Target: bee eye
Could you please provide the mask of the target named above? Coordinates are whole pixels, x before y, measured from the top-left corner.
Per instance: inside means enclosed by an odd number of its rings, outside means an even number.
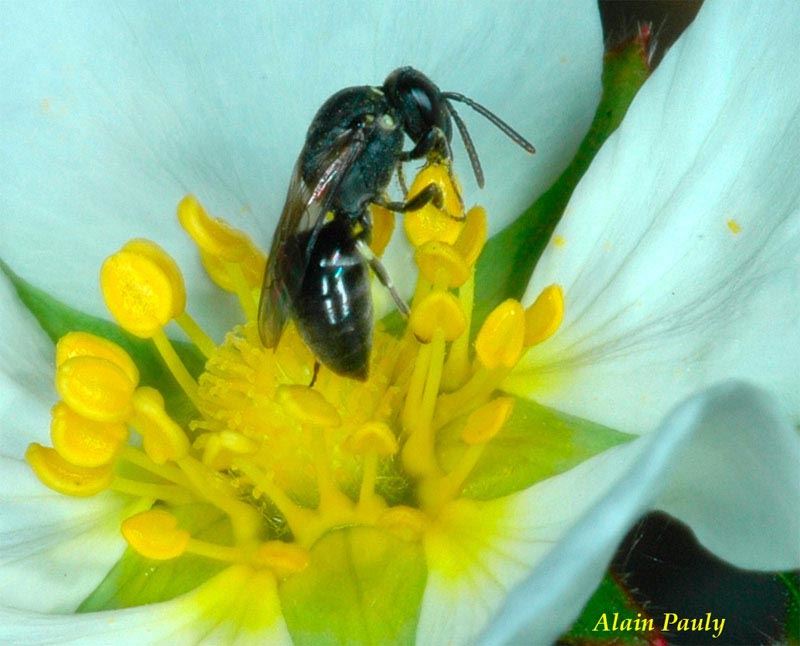
[[[433,95],[423,87],[417,87],[411,89],[410,93],[421,118],[427,124],[432,124],[437,123],[439,103],[438,98]]]

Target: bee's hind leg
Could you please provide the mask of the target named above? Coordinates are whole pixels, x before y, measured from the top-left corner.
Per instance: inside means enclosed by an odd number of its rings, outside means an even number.
[[[321,363],[315,359],[312,377],[310,382],[308,386],[309,388],[313,388],[315,384],[321,367]]]
[[[357,249],[359,253],[368,263],[380,281],[387,289],[390,293],[402,315],[407,318],[410,313],[408,305],[396,290],[390,277],[387,271],[380,261],[370,248],[364,241],[359,239],[356,243]]]

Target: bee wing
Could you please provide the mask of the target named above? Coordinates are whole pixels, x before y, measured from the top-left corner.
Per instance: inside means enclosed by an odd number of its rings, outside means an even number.
[[[355,128],[343,132],[321,163],[322,171],[313,187],[308,186],[302,176],[300,158],[295,165],[281,216],[273,238],[262,285],[258,311],[258,325],[260,337],[265,347],[273,348],[277,345],[290,312],[289,295],[286,288],[287,284],[299,285],[308,265],[310,254],[329,209],[331,201],[347,172],[366,147],[366,137],[362,128]],[[301,243],[299,233],[310,232],[305,243]]]

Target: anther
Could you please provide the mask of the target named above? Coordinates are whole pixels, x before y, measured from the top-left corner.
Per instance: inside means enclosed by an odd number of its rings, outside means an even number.
[[[170,255],[154,242],[144,239],[134,239],[129,241],[123,246],[122,250],[146,257],[157,265],[170,282],[172,301],[172,318],[175,318],[184,312],[186,305],[186,288],[182,274],[177,264]]]
[[[423,277],[431,283],[438,286],[450,288],[456,288],[464,284],[470,275],[470,268],[458,251],[452,246],[446,243],[438,241],[430,241],[417,248],[415,255],[415,260]]]
[[[393,212],[385,208],[378,205],[372,204],[370,208],[372,224],[372,233],[370,246],[375,256],[382,256],[391,239],[392,234],[395,226],[395,216]]]
[[[528,347],[543,342],[552,336],[558,329],[563,321],[564,311],[564,298],[563,291],[560,285],[554,284],[543,289],[535,301],[525,310],[525,330],[524,345]]]
[[[200,249],[211,255],[216,256],[229,263],[237,263],[243,260],[248,252],[249,240],[246,234],[231,227],[220,219],[210,217],[196,198],[190,194],[182,199],[177,208],[179,222]]]
[[[421,342],[428,343],[432,341],[437,330],[441,330],[446,341],[452,341],[465,332],[466,326],[466,318],[456,298],[448,292],[431,292],[411,311],[410,324],[414,334]]]
[[[162,465],[169,461],[178,461],[189,453],[189,442],[184,432],[178,424],[173,421],[165,411],[163,398],[157,390],[149,387],[141,387],[133,394],[133,404],[134,412],[133,423],[143,438],[143,448],[150,459],[157,465]]]
[[[174,293],[172,280],[159,263],[148,256],[130,251],[122,250],[106,259],[101,269],[100,282],[104,300],[111,314],[123,329],[142,338],[150,338],[172,319],[178,302],[185,296]]]
[[[487,318],[481,328],[476,338],[475,345],[476,353],[481,363],[488,369],[500,368],[513,368],[521,356],[525,331],[525,313],[520,303],[512,298],[500,304]]]
[[[341,423],[341,419],[335,407],[326,400],[324,396],[317,391],[303,386],[283,385],[277,389],[276,398],[286,409],[291,415],[301,422],[320,427],[335,427]]]
[[[467,212],[463,228],[454,244],[455,249],[461,256],[469,267],[474,266],[486,242],[488,233],[487,216],[484,208],[479,206],[474,206]]]
[[[125,371],[116,364],[106,359],[89,356],[75,356],[63,362],[56,370],[55,383],[56,389],[61,397],[72,410],[89,419],[101,422],[122,422],[129,416],[131,409],[131,401],[136,385]]]
[[[469,445],[486,444],[497,434],[510,416],[513,409],[514,401],[512,397],[498,397],[477,409],[471,413],[461,434],[463,441]]]
[[[221,431],[202,435],[193,443],[193,448],[203,451],[202,462],[218,470],[230,468],[232,457],[237,456],[250,455],[258,451],[258,444],[243,434],[232,431]]]
[[[25,454],[25,458],[41,482],[50,488],[62,494],[77,497],[85,497],[92,496],[108,488],[113,480],[113,465],[107,465],[100,467],[85,467],[77,466],[68,462],[54,449],[31,443]]]
[[[419,246],[431,240],[445,241],[452,245],[456,240],[462,227],[463,211],[459,189],[454,183],[448,168],[441,164],[430,164],[418,173],[409,191],[409,199],[420,192],[427,186],[432,183],[439,187],[443,196],[443,209],[439,209],[430,203],[419,209],[406,214],[402,220],[408,238],[412,245]]]
[[[270,568],[280,579],[301,571],[307,567],[310,560],[310,555],[308,551],[299,545],[277,541],[269,541],[258,546],[253,557],[253,565]]]
[[[260,287],[266,263],[266,256],[247,238],[247,248],[244,252],[242,259],[238,262],[245,280],[252,290]],[[228,263],[220,257],[200,249],[200,257],[203,265],[212,281],[220,288],[231,293],[237,293],[237,286],[231,274]]]
[[[353,433],[346,439],[344,447],[353,453],[361,455],[372,453],[381,456],[387,456],[394,455],[398,450],[398,443],[396,437],[385,423],[372,421],[365,424]]]
[[[179,528],[177,519],[164,509],[152,509],[132,516],[124,520],[121,525],[121,531],[123,536],[133,550],[145,557],[156,560],[170,560],[180,556],[185,552],[191,538],[190,533]]]
[[[128,436],[127,427],[122,423],[96,422],[78,415],[63,402],[59,402],[52,409],[50,430],[53,446],[60,456],[73,465],[92,468],[106,465],[114,459]]]
[[[128,377],[132,383],[138,384],[139,378],[139,372],[137,366],[125,350],[118,345],[104,338],[85,332],[70,332],[60,338],[56,345],[56,368],[60,367],[65,361],[74,357],[88,356],[105,359],[118,366]]]

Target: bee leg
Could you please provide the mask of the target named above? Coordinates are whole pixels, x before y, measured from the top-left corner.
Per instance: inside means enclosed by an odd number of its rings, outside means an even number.
[[[408,161],[425,157],[431,152],[436,151],[448,159],[452,159],[449,143],[443,130],[438,127],[433,127],[419,140],[411,150],[401,152],[399,157],[400,161]]]
[[[397,292],[387,271],[380,261],[365,242],[360,239],[356,241],[356,246],[359,253],[368,263],[380,281],[387,289],[390,293],[402,315],[407,319],[410,314],[409,307],[402,297]]]
[[[315,384],[321,367],[321,363],[315,359],[312,378],[309,384],[308,388],[313,388]]]
[[[403,197],[406,198],[408,194],[408,187],[406,182],[403,168],[402,163],[398,163],[397,168],[398,181],[401,189],[403,193]]]
[[[401,213],[418,210],[430,202],[437,208],[442,208],[443,204],[443,197],[441,189],[435,184],[431,183],[424,188],[419,193],[409,200],[405,201],[392,202],[388,202],[380,200],[375,200],[376,204],[392,211]]]

